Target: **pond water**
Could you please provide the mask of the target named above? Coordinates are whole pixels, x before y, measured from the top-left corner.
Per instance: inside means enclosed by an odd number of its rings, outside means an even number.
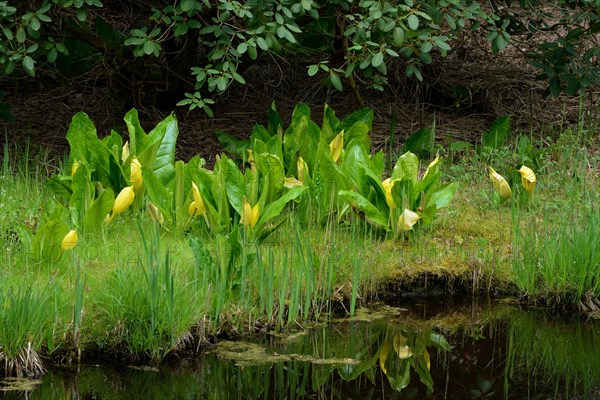
[[[232,342],[223,341],[200,355],[156,368],[148,367],[84,365],[74,371],[51,366],[43,379],[19,390],[7,390],[21,382],[0,380],[0,399],[261,399],[506,399],[559,399],[600,398],[600,321],[585,321],[575,317],[569,321],[561,321],[540,310],[526,312],[507,302],[472,301],[465,305],[446,299],[440,302],[376,307],[360,311],[354,319],[340,319],[283,335],[271,335]]]

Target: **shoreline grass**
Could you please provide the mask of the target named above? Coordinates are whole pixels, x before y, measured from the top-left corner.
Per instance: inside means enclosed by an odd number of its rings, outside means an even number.
[[[510,204],[496,201],[485,171],[491,162],[501,171],[516,170],[524,157],[510,146],[482,155],[473,150],[460,155],[461,161],[450,159],[445,176],[458,182],[460,188],[450,208],[439,213],[432,225],[416,231],[414,235],[392,239],[374,231],[362,220],[330,220],[323,226],[292,215],[283,219],[277,230],[260,243],[240,231],[208,239],[202,222],[172,231],[162,230],[146,212],[136,217],[127,212],[111,224],[107,232],[83,235],[75,248],[46,261],[36,260],[28,251],[31,234],[41,225],[42,211],[58,213],[39,173],[12,166],[6,145],[0,187],[0,243],[2,250],[0,312],[19,321],[23,315],[38,315],[11,337],[12,327],[0,332],[0,355],[11,360],[28,347],[49,357],[75,362],[88,352],[131,357],[132,361],[157,363],[183,349],[198,348],[215,336],[298,328],[324,318],[338,308],[350,314],[367,301],[382,295],[388,282],[397,282],[400,289],[425,276],[468,282],[469,294],[507,292],[516,287],[527,300],[578,307],[586,298],[593,308],[600,294],[597,236],[600,228],[597,141],[581,144],[576,133],[565,132],[537,162],[539,182],[534,203],[525,203],[517,174],[509,178],[516,193]],[[0,362],[1,374],[20,374],[16,369]],[[2,295],[21,284],[23,288],[10,298]],[[43,369],[32,369],[28,373],[41,373]]]

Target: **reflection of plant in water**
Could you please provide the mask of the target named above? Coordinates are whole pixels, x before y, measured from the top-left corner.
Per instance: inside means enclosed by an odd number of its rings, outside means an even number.
[[[584,323],[577,319],[566,324],[545,321],[534,314],[514,314],[512,319],[508,333],[507,354],[507,360],[505,370],[505,392],[509,395],[510,385],[515,375],[524,369],[528,371],[536,371],[543,375],[543,379],[538,379],[534,373],[532,385],[539,389],[545,387],[553,389],[569,398],[574,394],[583,394],[586,399],[600,386],[600,337],[597,333],[598,324]]]
[[[450,345],[442,335],[432,332],[425,333],[414,331],[388,329],[378,351],[379,364],[382,371],[387,377],[392,388],[398,391],[408,386],[410,382],[410,374],[411,368],[416,371],[422,383],[426,385],[428,391],[433,391],[433,381],[430,371],[430,359],[428,347],[432,347],[450,352]]]
[[[493,379],[490,381],[479,375],[478,379],[477,388],[470,390],[471,397],[474,399],[486,399],[491,397],[496,393],[492,389],[495,380]]]

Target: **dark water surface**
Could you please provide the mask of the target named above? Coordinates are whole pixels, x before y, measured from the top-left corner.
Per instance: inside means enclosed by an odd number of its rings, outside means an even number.
[[[576,318],[563,322],[542,311],[524,311],[504,302],[491,303],[478,301],[460,305],[448,299],[440,302],[380,307],[361,311],[355,318],[314,326],[310,330],[233,342],[224,341],[201,355],[157,368],[122,366],[82,366],[76,371],[51,366],[43,379],[28,390],[6,390],[13,382],[0,381],[0,399],[262,399],[529,399],[600,399],[600,321],[586,321]]]

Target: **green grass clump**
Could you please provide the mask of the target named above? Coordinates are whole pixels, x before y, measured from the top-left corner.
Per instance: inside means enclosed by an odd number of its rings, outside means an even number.
[[[6,279],[0,279],[0,314],[2,318],[0,325],[0,372],[7,376],[15,375],[20,377],[24,376],[39,375],[45,371],[41,358],[38,352],[42,346],[52,339],[54,326],[55,305],[53,301],[53,291],[50,287],[39,288],[25,282],[13,286],[8,284]]]

